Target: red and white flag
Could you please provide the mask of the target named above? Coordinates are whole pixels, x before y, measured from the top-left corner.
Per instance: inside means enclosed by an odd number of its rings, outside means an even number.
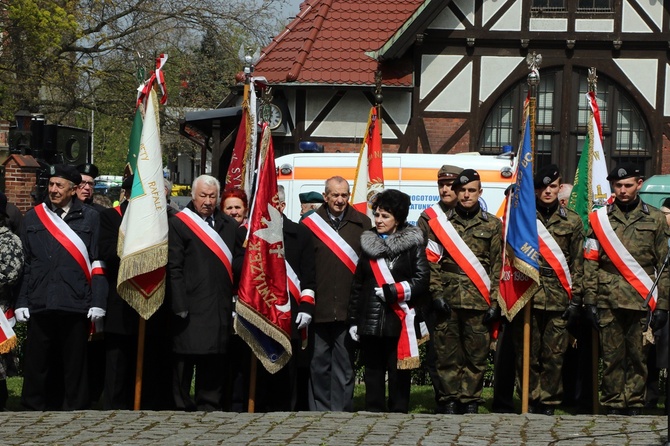
[[[278,208],[279,204],[273,146],[269,127],[263,123],[263,130],[258,184],[251,212],[246,250],[238,292],[239,297],[236,306],[235,331],[245,340],[259,360],[270,373],[276,373],[288,362],[292,354],[290,338],[291,328],[291,306],[286,283],[287,274],[284,255],[283,224],[282,215]]]
[[[245,84],[244,97],[242,108],[242,117],[236,138],[232,156],[228,169],[226,177],[226,188],[231,189],[239,189],[244,190],[248,197],[252,198],[252,191],[254,180],[254,170],[257,153],[257,129],[256,98],[254,82],[252,77],[250,84]]]
[[[5,312],[0,311],[0,353],[7,353],[15,347],[17,343],[17,338],[15,333],[12,328],[15,324],[14,310],[10,308]]]
[[[382,123],[379,118],[377,106],[371,108],[364,141],[360,151],[354,184],[352,194],[350,200],[351,205],[360,212],[368,215],[374,223],[371,205],[372,201],[375,195],[384,189],[383,169],[382,160],[382,133],[381,131]]]

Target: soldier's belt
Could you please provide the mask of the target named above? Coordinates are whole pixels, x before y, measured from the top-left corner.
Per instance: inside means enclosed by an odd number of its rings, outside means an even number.
[[[461,268],[456,265],[443,263],[441,267],[442,271],[453,273],[455,274],[466,275],[466,274]]]
[[[549,267],[539,267],[539,272],[540,276],[549,277],[555,277],[556,275],[554,269]]]
[[[613,274],[617,275],[621,275],[620,271],[611,263],[605,263],[600,265],[600,268],[604,271]],[[655,271],[653,267],[643,267],[644,271],[651,277],[653,278],[655,274]]]

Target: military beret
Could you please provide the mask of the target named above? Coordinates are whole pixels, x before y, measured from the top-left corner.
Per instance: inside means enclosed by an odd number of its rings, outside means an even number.
[[[121,187],[124,190],[131,190],[132,188],[133,183],[134,179],[134,175],[130,175],[123,179],[123,181]]]
[[[439,170],[437,174],[437,180],[446,179],[452,179],[459,175],[463,170],[463,169],[457,166],[449,165],[443,165]]]
[[[93,164],[87,163],[85,164],[81,164],[76,167],[77,170],[80,174],[89,176],[95,179],[99,175],[99,171],[98,168]]]
[[[311,191],[312,192],[308,192],[300,193],[299,196],[300,203],[304,204],[309,203],[324,203],[323,195],[317,192]]]
[[[479,181],[480,177],[479,173],[473,169],[465,169],[457,176],[452,185],[452,189],[456,189],[458,187],[463,186],[473,181]]]
[[[543,167],[539,169],[534,178],[534,185],[535,189],[540,189],[544,188],[553,182],[557,180],[560,176],[559,169],[555,164],[551,164]]]
[[[80,184],[82,180],[81,174],[77,170],[76,168],[69,165],[63,164],[57,164],[49,167],[49,177],[60,177],[70,181],[76,185]]]
[[[8,203],[7,197],[4,193],[0,192],[0,215],[6,215],[7,201]]]
[[[633,165],[629,164],[619,164],[612,169],[609,173],[606,179],[612,182],[633,177],[639,177],[643,176],[641,169]]]

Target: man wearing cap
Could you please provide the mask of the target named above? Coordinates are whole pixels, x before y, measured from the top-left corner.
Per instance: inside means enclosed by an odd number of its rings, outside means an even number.
[[[563,358],[568,346],[569,336],[568,327],[575,327],[579,317],[582,297],[581,284],[583,261],[583,224],[580,216],[559,203],[558,195],[561,183],[558,167],[553,164],[541,168],[536,174],[534,180],[538,234],[540,241],[540,255],[539,260],[540,284],[531,298],[531,320],[529,398],[530,412],[553,415],[556,406],[561,403],[563,394],[562,375]],[[523,318],[518,317],[512,322],[516,349],[517,371],[523,370]]]
[[[614,202],[591,213],[584,248],[584,301],[587,315],[595,328],[599,330],[602,359],[604,365],[601,389],[601,403],[610,414],[639,415],[644,404],[645,383],[647,376],[646,354],[648,346],[643,340],[643,334],[649,330],[655,331],[663,327],[667,321],[669,283],[668,268],[664,270],[647,308],[645,301],[668,252],[668,238],[670,234],[664,215],[658,210],[643,202],[638,194],[643,182],[642,174],[639,168],[631,165],[618,165],[607,175],[614,193]]]
[[[499,318],[500,312],[497,301],[498,293],[498,282],[501,266],[501,247],[502,225],[497,217],[482,210],[479,201],[482,191],[479,173],[472,169],[464,169],[454,180],[452,188],[458,199],[454,208],[440,214],[433,209],[429,224],[441,246],[442,258],[438,261],[440,268],[431,269],[431,289],[433,308],[437,309],[434,332],[438,371],[445,393],[440,403],[444,405],[444,413],[477,413],[479,404],[483,401],[481,397],[490,341],[489,329],[491,324]]]
[[[98,176],[99,172],[98,168],[94,164],[87,163],[76,166],[76,170],[80,173],[82,179],[76,189],[77,198],[84,203],[93,207],[96,211],[101,212],[106,208],[100,204],[94,203],[93,198],[95,190],[95,180]]]
[[[94,322],[105,315],[107,288],[103,264],[97,260],[98,252],[99,214],[76,198],[76,187],[81,181],[81,176],[73,166],[56,165],[49,168],[48,196],[45,202],[26,212],[21,236],[26,258],[24,274],[15,312],[17,321],[28,322],[22,396],[22,405],[31,410],[80,410],[89,407],[88,377],[86,367],[86,348],[89,331],[89,318]],[[49,407],[47,393],[64,395],[55,407]],[[62,376],[61,382],[54,383],[48,376]],[[53,385],[61,387],[55,391],[47,387]],[[49,370],[56,367],[61,370]]]
[[[301,205],[301,210],[300,212],[301,220],[312,213],[321,206],[324,202],[323,196],[317,192],[312,191],[310,192],[299,193],[299,198]]]
[[[435,312],[443,311],[442,307],[433,308],[431,304],[421,309],[429,331],[430,338],[426,345],[426,355],[424,363],[429,373],[434,390],[436,405],[436,413],[445,413],[445,405],[439,401],[444,401],[446,397],[436,367],[436,355],[433,334],[435,322]],[[449,165],[444,165],[437,171],[437,184],[440,201],[432,206],[436,213],[446,213],[456,205],[457,198],[455,193],[451,187],[456,177],[464,170],[460,167]],[[422,231],[427,244],[426,252],[431,268],[436,270],[431,274],[439,275],[439,261],[442,256],[442,248],[435,234],[431,229],[429,223],[430,217],[425,210],[418,218],[417,225]]]

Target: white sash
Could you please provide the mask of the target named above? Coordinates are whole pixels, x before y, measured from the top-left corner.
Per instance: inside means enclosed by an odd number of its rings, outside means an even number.
[[[194,234],[205,243],[205,244],[216,256],[220,258],[230,275],[232,281],[232,253],[228,247],[217,232],[198,215],[188,208],[184,208],[180,213],[184,217],[197,226],[202,232],[200,233],[194,231]],[[201,235],[207,236],[208,240],[202,239]]]
[[[312,213],[307,217],[303,219],[303,223],[325,244],[330,248],[333,252],[349,269],[354,274],[359,258],[355,251],[321,216],[316,213]]]
[[[540,246],[540,252],[554,270],[562,284],[569,287],[566,291],[571,297],[572,283],[572,278],[567,261],[560,247],[553,237],[539,219],[536,219],[537,225],[538,235],[540,242],[545,244],[548,250],[544,250],[542,246]],[[567,283],[563,284],[564,280]]]

